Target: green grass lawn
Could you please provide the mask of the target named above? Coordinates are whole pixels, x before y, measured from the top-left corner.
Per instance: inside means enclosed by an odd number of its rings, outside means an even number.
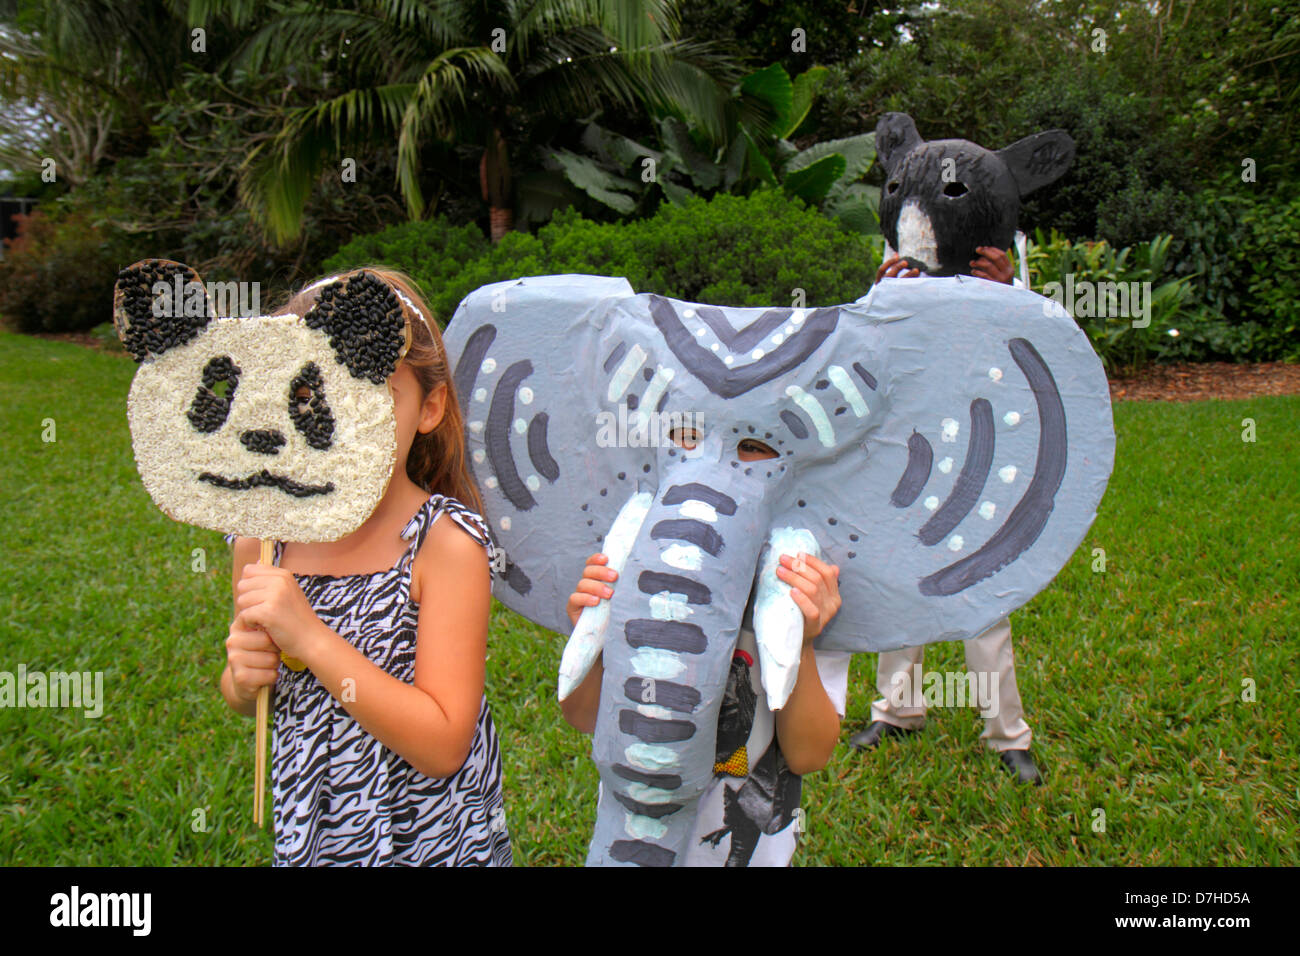
[[[808,831],[798,864],[1291,864],[1300,863],[1299,693],[1296,688],[1297,584],[1300,580],[1300,396],[1191,404],[1119,404],[1114,411],[1119,444],[1115,473],[1091,534],[1051,588],[1012,617],[1019,683],[1047,784],[1020,788],[981,747],[975,711],[933,711],[925,733],[862,756],[841,743],[826,770],[804,779]],[[0,709],[0,864],[268,865],[272,838],[251,826],[252,723],[229,712],[217,689],[230,608],[229,554],[220,536],[169,521],[153,506],[136,475],[126,423],[125,397],[135,366],[126,357],[57,342],[0,333],[0,508],[0,671],[103,670],[107,702],[101,719],[59,709]],[[563,640],[495,606],[487,688],[503,743],[508,817],[518,864],[581,864],[594,815],[596,780],[586,739],[564,724],[555,701],[555,673]],[[855,657],[844,740],[867,719],[874,676],[874,656]],[[961,647],[950,643],[929,648],[928,669],[961,669]],[[1258,441],[1242,442],[1242,419],[1253,418]],[[1094,547],[1106,550],[1106,572],[1092,572]],[[205,549],[206,570],[194,571],[194,549]],[[56,442],[41,440],[47,418],[54,420]],[[207,830],[195,832],[196,809],[206,814]],[[1256,690],[1254,703],[1241,699],[1248,679]]]

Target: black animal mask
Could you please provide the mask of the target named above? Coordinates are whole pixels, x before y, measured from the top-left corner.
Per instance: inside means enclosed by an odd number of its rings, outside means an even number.
[[[942,277],[968,273],[979,245],[1008,249],[1014,236],[1022,197],[1064,175],[1075,155],[1074,141],[1064,130],[1038,132],[994,153],[964,139],[923,141],[909,115],[890,112],[881,117],[876,129],[877,154],[887,176],[880,203],[880,227],[891,248],[921,272]]]

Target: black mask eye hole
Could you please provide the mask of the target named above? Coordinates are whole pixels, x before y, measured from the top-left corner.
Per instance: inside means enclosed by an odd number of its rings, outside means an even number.
[[[209,360],[202,371],[202,379],[187,415],[195,429],[204,433],[211,433],[220,429],[227,419],[241,372],[229,356],[220,356]]]
[[[741,439],[737,447],[738,456],[741,460],[749,461],[769,459],[778,457],[778,453],[764,442],[751,438]]]
[[[899,181],[895,180],[888,183],[887,188],[888,193],[892,195],[897,192],[900,187]]]
[[[335,421],[324,395],[323,381],[319,368],[315,363],[307,363],[288,385],[288,413],[296,428],[311,447],[321,450],[331,447]]]
[[[946,183],[943,191],[945,195],[951,198],[958,198],[968,193],[968,189],[965,184],[958,181]]]
[[[695,448],[703,438],[702,434],[696,428],[674,428],[669,435],[669,440],[677,446],[686,450],[691,450]]]

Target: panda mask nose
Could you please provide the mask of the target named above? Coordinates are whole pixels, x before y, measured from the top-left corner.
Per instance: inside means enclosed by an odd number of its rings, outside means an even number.
[[[249,430],[240,433],[240,441],[247,449],[253,452],[271,455],[278,454],[280,448],[286,444],[286,440],[283,434],[277,430],[269,429]]]

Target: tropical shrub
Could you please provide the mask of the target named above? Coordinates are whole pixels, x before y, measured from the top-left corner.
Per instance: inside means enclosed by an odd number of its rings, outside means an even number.
[[[1171,279],[1165,276],[1165,263],[1171,239],[1165,236],[1118,250],[1103,242],[1073,243],[1054,230],[1047,238],[1038,230],[1029,246],[1027,258],[1032,289],[1061,303],[1086,333],[1108,371],[1138,368],[1150,362],[1183,357],[1186,342],[1197,334],[1186,328],[1196,315],[1189,277]]]
[[[815,210],[777,190],[761,190],[748,197],[720,195],[708,201],[692,197],[679,206],[664,203],[653,217],[626,223],[593,222],[568,209],[534,235],[513,232],[472,260],[462,258],[479,246],[460,228],[436,220],[393,228],[348,244],[324,264],[327,271],[370,263],[402,267],[422,286],[435,313],[446,323],[461,298],[481,285],[527,275],[577,273],[625,276],[638,292],[654,292],[682,299],[729,305],[782,305],[796,300],[801,289],[806,305],[823,305],[852,301],[865,293],[874,279],[880,253],[867,238],[844,231]],[[423,258],[413,251],[423,243],[435,251]]]
[[[96,224],[85,214],[63,215],[38,210],[26,216],[15,217],[19,223],[19,237],[6,241],[4,257],[0,262],[0,313],[11,328],[23,332],[63,332],[87,330],[106,321],[111,315],[112,289],[124,255],[122,237]]]

